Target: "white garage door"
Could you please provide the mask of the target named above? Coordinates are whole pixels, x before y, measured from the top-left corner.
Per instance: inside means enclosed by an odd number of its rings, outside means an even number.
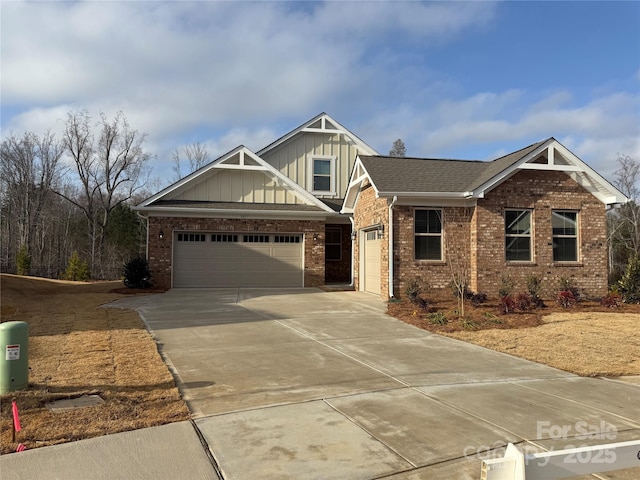
[[[378,231],[364,231],[361,236],[360,278],[361,278],[360,290],[372,293],[379,295],[381,291],[381,287],[380,283],[381,279],[381,264],[380,247],[381,241],[378,237]]]
[[[272,234],[204,233],[178,232],[174,236],[173,287],[303,287],[303,241],[301,235]]]

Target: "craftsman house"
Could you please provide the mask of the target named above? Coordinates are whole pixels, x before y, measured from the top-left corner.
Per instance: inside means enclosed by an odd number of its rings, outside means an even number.
[[[472,290],[496,295],[503,274],[522,284],[530,274],[542,277],[548,285],[570,276],[588,295],[603,295],[607,288],[606,209],[627,201],[625,196],[552,137],[491,162],[384,157],[324,112],[255,153],[242,145],[141,203],[135,209],[148,220],[147,254],[154,284],[167,287],[308,287],[342,283],[387,298],[401,295],[408,281],[420,277],[433,287],[447,287],[454,272],[465,272]]]

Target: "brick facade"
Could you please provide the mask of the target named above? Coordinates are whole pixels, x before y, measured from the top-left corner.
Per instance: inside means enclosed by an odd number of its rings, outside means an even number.
[[[149,223],[148,260],[154,286],[171,288],[173,231],[232,232],[244,233],[248,232],[289,233],[304,233],[304,286],[311,287],[324,285],[325,281],[325,221],[289,220],[238,219],[195,218],[150,216]],[[160,240],[159,235],[161,230],[165,236]]]
[[[366,186],[362,190],[359,195],[354,213],[354,227],[358,235],[356,242],[354,242],[354,253],[353,257],[354,267],[354,285],[356,290],[360,290],[360,251],[363,234],[363,229],[377,225],[382,225],[384,229],[384,235],[381,244],[381,253],[380,258],[381,270],[380,274],[381,284],[381,294],[382,298],[388,298],[389,284],[389,263],[388,234],[389,230],[388,219],[388,208],[389,204],[387,198],[376,198],[374,189],[370,186]]]
[[[527,279],[532,275],[542,279],[542,296],[555,296],[562,278],[571,278],[584,295],[596,297],[607,293],[607,268],[606,211],[602,203],[563,172],[531,171],[519,172],[479,199],[475,207],[443,207],[443,261],[414,260],[414,212],[417,207],[396,205],[393,209],[394,233],[394,297],[402,296],[409,281],[419,278],[430,288],[447,288],[450,284],[453,271],[466,273],[472,290],[483,292],[497,297],[503,275],[514,281],[516,292],[526,291]],[[388,198],[376,199],[374,189],[364,187],[358,198],[354,214],[355,228],[359,230],[380,223],[385,227],[385,240],[381,245],[381,297],[389,298],[388,275]],[[532,262],[507,262],[505,258],[505,238],[504,209],[532,209]],[[553,261],[551,215],[553,210],[569,210],[578,212],[578,241],[579,261],[575,263],[558,263]],[[354,258],[355,286],[359,288],[360,254],[359,242],[355,243]]]
[[[502,276],[507,274],[515,283],[517,291],[526,291],[527,278],[533,275],[542,279],[543,295],[550,296],[557,292],[561,278],[571,278],[584,294],[595,297],[606,295],[608,285],[608,267],[605,206],[566,174],[561,172],[543,171],[521,171],[488,193],[484,199],[478,200],[476,217],[474,249],[477,255],[477,265],[471,279],[471,288],[495,296],[499,290]],[[504,246],[504,210],[512,208],[533,209],[533,261],[525,263],[506,262]],[[553,210],[572,210],[578,212],[578,262],[565,264],[553,262],[551,215]]]

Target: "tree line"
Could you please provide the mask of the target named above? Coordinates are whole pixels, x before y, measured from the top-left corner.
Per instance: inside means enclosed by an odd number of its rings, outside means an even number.
[[[10,133],[0,143],[0,214],[1,272],[28,274],[52,278],[83,277],[98,279],[120,278],[123,262],[143,252],[145,225],[130,207],[149,192],[145,190],[149,180],[148,162],[153,156],[144,150],[145,134],[132,128],[121,111],[111,118],[102,113],[95,121],[86,110],[68,113],[60,139],[50,132],[40,135],[32,132]]]

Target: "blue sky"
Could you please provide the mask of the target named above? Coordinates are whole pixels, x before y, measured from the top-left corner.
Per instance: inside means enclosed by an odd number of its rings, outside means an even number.
[[[213,159],[241,143],[255,151],[324,110],[384,155],[397,137],[405,141],[408,155],[487,160],[553,136],[610,180],[614,174],[618,152],[640,159],[640,2],[297,2],[152,2],[15,2],[1,2],[1,132],[60,130],[68,111],[86,108],[96,118],[102,110],[110,116],[122,109],[133,127],[148,134],[145,148],[155,156],[151,167],[160,187],[172,181],[171,151],[197,141],[206,144]]]

